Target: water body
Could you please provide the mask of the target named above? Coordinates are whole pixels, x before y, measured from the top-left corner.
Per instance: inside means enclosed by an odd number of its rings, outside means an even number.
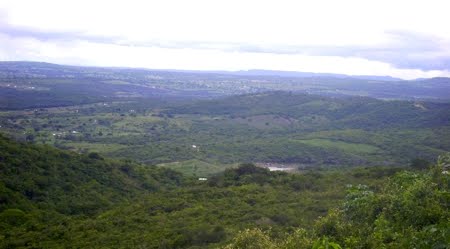
[[[271,171],[289,171],[294,169],[295,168],[281,167],[270,166],[267,168]]]

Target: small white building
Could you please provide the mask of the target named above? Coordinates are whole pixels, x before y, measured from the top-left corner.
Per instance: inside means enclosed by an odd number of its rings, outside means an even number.
[[[201,177],[197,179],[200,181],[206,181],[207,179],[208,178]]]

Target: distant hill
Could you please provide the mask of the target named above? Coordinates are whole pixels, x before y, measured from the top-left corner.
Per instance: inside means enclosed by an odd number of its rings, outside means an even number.
[[[388,127],[400,127],[445,126],[450,125],[450,104],[442,103],[429,103],[415,104],[414,102],[402,101],[385,101],[364,97],[324,97],[315,95],[281,92],[270,92],[266,93],[242,95],[206,101],[200,101],[187,104],[167,110],[165,113],[176,114],[228,115],[238,117],[246,117],[260,115],[280,115],[297,119],[314,116],[319,120],[327,120],[326,127],[366,128],[382,129]],[[316,124],[315,129],[320,129],[320,124]]]
[[[160,101],[168,101],[184,99],[205,99],[223,96],[272,91],[289,91],[303,93],[309,93],[327,96],[364,96],[385,99],[396,99],[440,101],[450,101],[450,78],[440,78],[406,81],[386,76],[352,76],[337,74],[260,70],[253,70],[232,72],[224,71],[155,70],[135,68],[112,68],[69,66],[38,62],[0,62],[0,109],[17,109],[75,105],[111,101],[121,101],[149,99]]]
[[[391,81],[402,81],[402,79],[389,76],[382,76],[360,75],[347,75],[343,74],[323,73],[302,72],[294,71],[288,71],[266,70],[262,70],[252,69],[254,70],[238,71],[230,71],[232,72],[221,71],[226,73],[238,75],[259,76],[272,76],[289,77],[308,78],[312,77],[341,78],[347,78],[362,79],[368,80]]]
[[[173,130],[170,134],[178,134],[168,140],[167,147],[171,148],[168,144],[184,144],[191,140],[201,147],[200,153],[193,155],[187,149],[184,154],[178,153],[173,161],[192,159],[219,161],[223,163],[230,163],[246,161],[256,162],[289,163],[308,165],[348,166],[353,165],[407,165],[411,159],[420,157],[432,160],[449,150],[450,104],[442,103],[403,101],[385,101],[364,97],[330,97],[284,92],[272,92],[235,96],[205,101],[198,101],[173,107],[167,107],[162,113],[181,121],[189,117],[192,123],[187,131]],[[160,147],[152,146],[136,147],[122,149],[114,154],[132,155],[136,158],[144,158]],[[159,146],[167,142],[161,141]]]

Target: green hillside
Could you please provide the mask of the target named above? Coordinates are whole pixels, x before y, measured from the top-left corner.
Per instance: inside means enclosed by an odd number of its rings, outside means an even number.
[[[191,104],[185,104],[179,107],[169,109],[166,113],[176,114],[228,115],[236,118],[241,117],[245,118],[266,115],[278,115],[282,118],[290,118],[304,122],[306,127],[308,122],[314,126],[304,128],[316,130],[330,128],[378,129],[399,127],[406,128],[450,125],[450,104],[440,103],[404,101],[384,101],[371,98],[357,97],[335,98],[304,94],[299,94],[284,92],[270,92],[266,93],[235,96],[209,101],[198,101]]]
[[[182,105],[172,102],[168,104],[150,100],[143,101],[106,102],[97,104],[29,110],[0,112],[0,129],[18,139],[48,144],[78,152],[97,152],[105,156],[117,158],[130,158],[144,163],[161,164],[179,169],[184,165],[192,170],[181,170],[192,175],[196,165],[210,168],[197,173],[209,175],[224,169],[227,165],[245,162],[291,164],[295,167],[387,165],[408,165],[411,160],[418,157],[432,162],[441,154],[450,151],[450,104],[412,101],[384,101],[368,98],[336,98],[281,92],[269,93],[244,95],[204,101],[185,101]]]
[[[448,175],[443,173],[444,167],[448,168],[448,158],[443,157],[431,172],[406,172],[399,168],[374,167],[332,170],[315,170],[294,174],[275,172],[249,164],[244,164],[202,181],[184,177],[172,170],[104,158],[95,153],[79,154],[42,146],[19,143],[0,136],[0,248],[222,248],[317,248],[313,244],[334,243],[351,248],[381,248],[400,248],[440,246],[448,242],[448,201],[445,197],[448,193]],[[257,246],[266,243],[271,247]]]
[[[314,225],[314,229],[299,229],[281,238],[276,238],[267,231],[257,228],[244,230],[234,237],[232,242],[223,248],[275,248],[279,249],[308,248],[331,248],[335,249],[344,248],[447,248],[450,243],[450,220],[449,201],[450,179],[448,171],[450,167],[450,153],[440,157],[436,165],[432,166],[427,172],[400,172],[390,178],[382,187],[380,191],[374,191],[366,185],[349,186],[344,203],[337,208],[330,211],[327,216],[319,218]]]
[[[93,215],[110,208],[114,205],[139,195],[160,189],[178,185],[182,180],[180,174],[168,169],[144,166],[128,161],[117,161],[103,158],[98,153],[82,154],[59,150],[48,146],[33,146],[17,143],[0,135],[0,179],[1,195],[0,210],[6,210],[10,208],[18,208],[26,212],[42,208],[63,214],[74,215]]]

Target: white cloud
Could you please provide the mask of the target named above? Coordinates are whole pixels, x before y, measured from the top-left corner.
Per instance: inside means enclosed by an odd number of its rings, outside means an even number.
[[[439,38],[439,44],[449,44],[450,33],[445,31],[450,19],[446,12],[447,1],[432,0],[428,1],[364,1],[358,0],[327,1],[323,0],[315,1],[239,1],[235,0],[221,1],[202,0],[184,1],[180,0],[152,1],[129,0],[125,1],[82,0],[74,1],[43,0],[37,1],[12,0],[3,0],[0,9],[5,16],[0,22],[0,34],[2,26],[16,27],[46,34],[58,33],[78,34],[80,38],[69,36],[72,41],[57,39],[39,39],[31,35],[18,37],[13,34],[0,36],[0,59],[19,60],[44,60],[50,62],[107,66],[134,66],[154,68],[201,69],[217,69],[234,70],[250,68],[355,74],[389,75],[406,78],[437,76],[448,76],[450,72],[442,70],[399,69],[376,56],[356,58],[359,54],[313,54],[307,55],[299,53],[281,54],[276,52],[262,53],[228,49],[234,46],[254,46],[274,48],[313,46],[317,47],[352,48],[385,46],[394,42],[387,31],[398,30],[420,34],[424,37]],[[450,51],[444,46],[427,55],[450,56]],[[115,42],[107,43],[81,38],[90,37],[114,38]],[[116,43],[133,44],[136,46],[120,46]],[[421,58],[421,54],[414,54],[411,58]],[[166,46],[156,46],[159,42]]]

